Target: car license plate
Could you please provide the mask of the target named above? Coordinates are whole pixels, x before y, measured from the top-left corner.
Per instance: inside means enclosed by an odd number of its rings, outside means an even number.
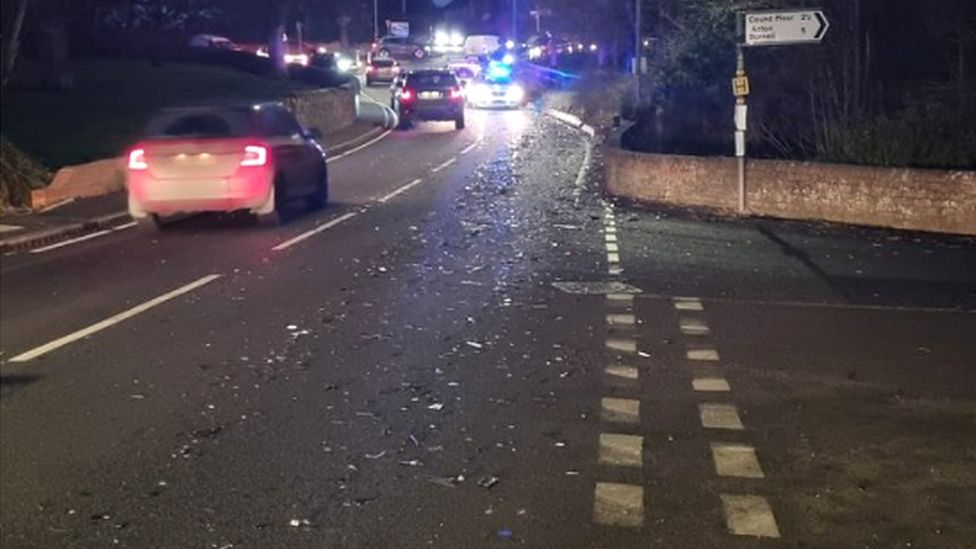
[[[435,91],[424,91],[419,94],[419,98],[422,100],[434,100],[441,99],[443,96],[441,92]]]

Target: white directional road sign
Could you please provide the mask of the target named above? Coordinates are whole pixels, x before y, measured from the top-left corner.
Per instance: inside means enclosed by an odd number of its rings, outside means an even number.
[[[829,23],[821,10],[798,10],[796,11],[757,12],[746,12],[745,17],[745,44],[752,46],[766,46],[792,44],[819,43],[829,27]]]

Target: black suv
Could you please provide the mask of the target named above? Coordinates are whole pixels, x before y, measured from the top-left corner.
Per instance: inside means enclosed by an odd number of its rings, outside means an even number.
[[[462,86],[455,74],[449,70],[418,70],[406,74],[394,83],[393,107],[399,117],[399,129],[409,128],[415,120],[454,121],[456,129],[460,130],[465,128],[465,98]]]
[[[408,38],[400,37],[387,36],[381,38],[373,44],[371,50],[373,57],[380,58],[412,58],[417,60],[421,60],[425,58],[427,53],[424,47]]]

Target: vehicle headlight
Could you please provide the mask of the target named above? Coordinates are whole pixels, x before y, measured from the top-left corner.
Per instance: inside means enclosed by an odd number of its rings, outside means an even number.
[[[479,83],[471,87],[470,95],[473,100],[477,101],[481,101],[486,100],[489,96],[491,92],[489,86],[483,83]]]
[[[503,63],[507,65],[511,65],[514,64],[515,59],[513,55],[509,54],[505,54],[502,59]]]
[[[461,34],[455,33],[450,36],[450,45],[454,47],[458,47],[463,45],[465,38]]]
[[[435,46],[441,47],[446,46],[450,43],[450,38],[448,34],[444,32],[440,32],[435,33],[434,42]]]
[[[532,59],[537,59],[541,57],[542,55],[542,48],[537,46],[536,47],[532,47],[529,51],[529,57]]]
[[[523,100],[525,95],[524,89],[520,85],[514,84],[508,88],[507,95],[510,100],[514,101],[519,102]]]
[[[346,72],[353,68],[353,60],[346,58],[339,58],[336,62],[336,66],[338,70],[342,72]]]

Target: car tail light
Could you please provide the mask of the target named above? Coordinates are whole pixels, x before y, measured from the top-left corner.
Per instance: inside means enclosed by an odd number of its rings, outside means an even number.
[[[368,66],[367,71],[370,72],[375,72],[376,68],[377,67],[370,65],[372,66]]]
[[[400,91],[399,96],[400,100],[406,102],[412,101],[415,96],[415,91],[409,88],[405,88]]]
[[[260,145],[249,145],[245,147],[244,157],[239,165],[243,167],[258,167],[267,165],[269,157],[269,151],[268,147]]]
[[[453,100],[459,100],[463,98],[463,92],[461,88],[452,88],[450,92],[450,99]]]
[[[146,159],[145,150],[141,148],[138,148],[131,151],[128,156],[128,169],[134,171],[143,171],[148,169],[149,167],[148,163]]]

